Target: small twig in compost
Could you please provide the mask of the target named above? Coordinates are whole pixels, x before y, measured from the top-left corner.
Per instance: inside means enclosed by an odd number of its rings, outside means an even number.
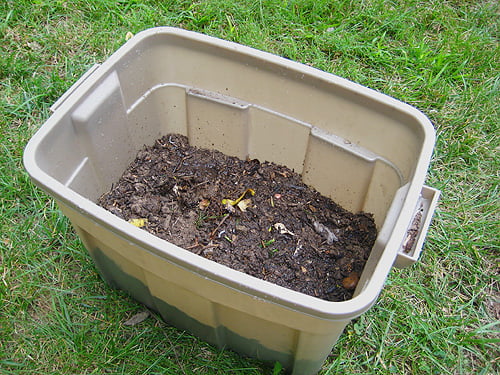
[[[213,237],[217,231],[220,227],[230,215],[228,214],[226,214],[219,223],[215,229],[211,232],[210,237],[213,238]]]
[[[202,247],[203,245],[198,242],[198,238],[195,237],[195,241],[193,245],[186,247],[187,250],[190,250],[200,246]]]

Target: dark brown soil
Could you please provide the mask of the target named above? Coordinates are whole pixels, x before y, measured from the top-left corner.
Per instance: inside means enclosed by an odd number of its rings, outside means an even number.
[[[117,183],[99,199],[99,204],[125,220],[146,219],[143,228],[157,236],[204,257],[248,274],[303,293],[330,301],[342,301],[350,299],[374,243],[377,233],[371,213],[352,214],[304,184],[298,174],[283,166],[256,160],[243,160],[225,155],[217,151],[194,148],[189,145],[186,136],[168,135],[160,139],[151,147],[145,146]],[[238,205],[234,202],[243,195]]]

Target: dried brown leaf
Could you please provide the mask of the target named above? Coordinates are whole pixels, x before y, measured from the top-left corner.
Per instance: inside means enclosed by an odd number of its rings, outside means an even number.
[[[150,312],[148,311],[144,311],[134,315],[129,319],[123,323],[123,325],[128,326],[133,326],[137,325],[141,323],[145,320],[150,316]]]

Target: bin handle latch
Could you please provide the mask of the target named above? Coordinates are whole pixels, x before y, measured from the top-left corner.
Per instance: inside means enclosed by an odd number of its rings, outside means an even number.
[[[429,227],[440,196],[440,191],[424,185],[422,189],[418,202],[411,221],[399,250],[395,263],[395,267],[402,268],[407,267],[415,263],[419,258],[427,232]]]
[[[75,90],[83,84],[101,65],[102,64],[95,64],[85,72],[67,91],[50,107],[50,111],[53,113],[72,95]]]

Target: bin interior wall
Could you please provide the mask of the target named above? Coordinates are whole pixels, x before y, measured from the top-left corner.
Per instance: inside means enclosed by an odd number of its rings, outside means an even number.
[[[193,40],[161,35],[157,35],[146,48],[131,50],[125,60],[128,64],[122,68],[118,67],[120,77],[130,80],[131,72],[136,72],[130,85],[134,90],[128,90],[124,99],[127,106],[135,102],[147,89],[160,83],[173,82],[190,87],[202,88],[208,91],[222,93],[267,108],[313,125],[344,138],[394,162],[396,161],[406,179],[412,174],[424,135],[419,121],[404,111],[380,102],[373,97],[369,97],[341,84],[335,85],[319,76],[306,75],[288,66],[269,63],[256,57],[242,54],[237,51],[203,43]]]
[[[52,159],[50,154],[42,155],[40,163],[47,173],[94,202],[116,181],[144,144],[151,145],[157,137],[173,132],[187,135],[193,145],[217,149],[243,159],[247,157],[284,164],[302,174],[305,182],[353,212],[364,211],[373,213],[378,227],[381,228],[396,191],[408,181],[418,159],[423,135],[417,120],[397,108],[379,104],[375,99],[355,93],[340,85],[333,85],[317,77],[300,75],[293,69],[264,63],[255,57],[241,56],[234,51],[199,45],[194,41],[164,40],[170,36],[158,35],[143,49],[132,49],[93,90],[81,98],[75,107],[54,130],[58,135],[45,140],[52,148],[69,147],[73,150],[72,156],[65,160]],[[323,129],[319,135],[313,129]]]

